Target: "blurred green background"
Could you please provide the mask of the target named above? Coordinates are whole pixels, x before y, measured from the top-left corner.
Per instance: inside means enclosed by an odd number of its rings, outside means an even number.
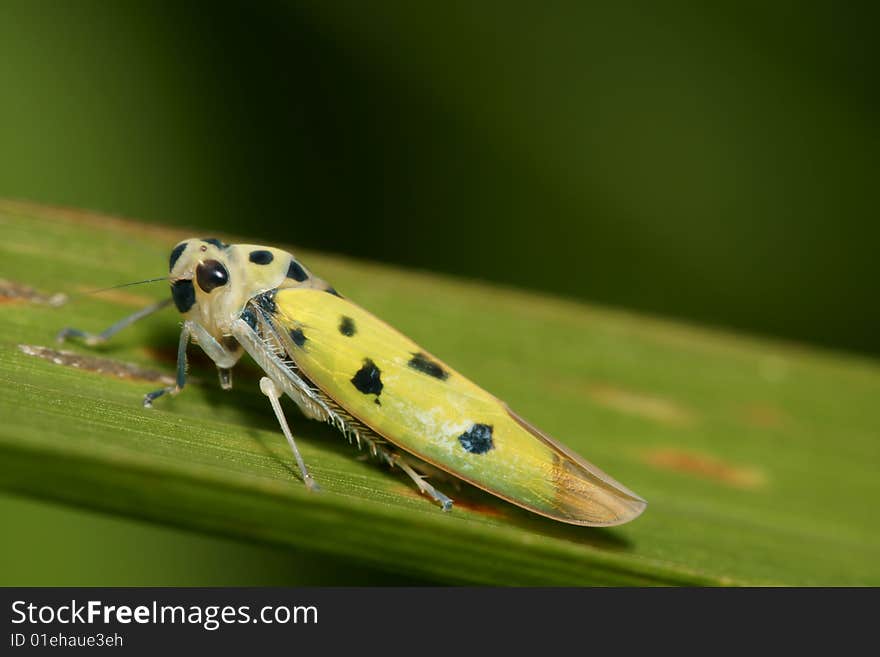
[[[328,2],[197,3],[4,0],[0,10],[0,196],[92,209],[193,228],[199,234],[221,231],[527,287],[601,303],[855,351],[880,354],[880,305],[877,300],[879,225],[875,209],[880,128],[876,18],[850,4],[726,2],[696,7],[692,3]],[[1,503],[3,521],[21,541],[9,550],[42,554],[35,546],[60,539],[41,533],[52,525],[82,548],[55,558],[56,572],[101,573],[87,557],[113,551],[134,556],[143,531],[162,547],[140,555],[141,574],[126,581],[123,567],[105,583],[172,583],[189,571],[197,582],[221,581],[230,564],[262,563],[263,571],[242,564],[239,583],[308,581],[302,570],[291,570],[292,555],[82,514],[8,498]],[[343,564],[322,565],[339,573],[339,581],[353,581]],[[30,576],[17,565],[16,584]]]

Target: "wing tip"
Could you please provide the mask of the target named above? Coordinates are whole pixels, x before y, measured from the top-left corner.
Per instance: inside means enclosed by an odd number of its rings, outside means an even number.
[[[630,522],[641,516],[647,507],[648,503],[641,498],[638,497],[627,500],[625,504],[624,508],[615,513],[604,518],[600,518],[594,515],[587,517],[579,517],[544,514],[553,519],[569,524],[586,527],[610,527],[622,525]]]
[[[585,468],[586,463],[582,461],[577,463],[567,462],[565,475],[560,479],[557,500],[570,518],[569,522],[586,526],[614,526],[624,524],[633,520],[641,515],[647,507],[647,501],[591,464],[589,469]]]
[[[626,505],[626,511],[613,520],[603,526],[615,526],[624,524],[636,519],[644,512],[648,505],[647,501],[640,497],[633,494],[633,496]]]

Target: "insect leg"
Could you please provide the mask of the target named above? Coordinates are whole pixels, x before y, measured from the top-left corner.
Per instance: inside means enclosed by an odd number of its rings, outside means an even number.
[[[144,407],[150,408],[154,400],[165,394],[177,395],[183,388],[186,381],[186,370],[187,366],[186,351],[190,338],[190,322],[185,322],[181,331],[178,347],[176,384],[159,389],[146,394],[143,401]]]
[[[226,368],[218,367],[218,374],[220,382],[221,388],[225,390],[232,390],[232,372],[231,368]]]
[[[439,504],[444,511],[450,510],[453,504],[453,500],[437,490],[426,481],[423,476],[416,472],[404,459],[401,455],[394,454],[389,461],[401,468],[414,482],[422,493],[428,495],[431,499]]]
[[[270,377],[262,377],[260,381],[260,388],[263,393],[269,400],[277,419],[286,438],[292,450],[296,460],[306,487],[310,490],[319,490],[318,486],[307,470],[301,455],[297,447],[285,417],[279,401],[282,391]]]
[[[217,366],[221,388],[229,391],[232,387],[232,368],[241,357],[241,350],[234,341],[235,348],[231,349],[220,343],[197,322],[187,322],[190,326],[193,339],[211,359]]]
[[[139,320],[150,315],[167,306],[173,301],[169,298],[150,305],[118,321],[100,333],[94,334],[70,327],[62,329],[56,336],[57,342],[64,342],[66,339],[74,337],[82,338],[87,344],[92,346],[106,342],[110,337]]]

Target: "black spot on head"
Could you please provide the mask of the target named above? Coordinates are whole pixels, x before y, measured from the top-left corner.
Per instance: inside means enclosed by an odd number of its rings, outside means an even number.
[[[271,290],[256,296],[254,299],[261,309],[271,314],[275,314],[277,307],[274,300],[277,290]]]
[[[413,358],[408,363],[409,367],[429,376],[442,380],[446,380],[449,374],[443,367],[431,359],[422,352],[413,354]]]
[[[223,264],[216,260],[206,260],[198,265],[196,269],[196,279],[199,286],[204,292],[209,293],[218,287],[226,285],[229,279],[227,271]]]
[[[250,308],[246,308],[240,315],[240,318],[244,320],[254,331],[257,327],[257,322],[256,317],[254,313]]]
[[[250,262],[260,265],[269,265],[274,259],[273,254],[267,250],[255,250],[250,252],[249,257]]]
[[[351,318],[346,316],[342,316],[338,329],[341,334],[345,336],[350,337],[354,336],[357,330],[354,320]]]
[[[351,381],[355,388],[364,394],[374,394],[378,397],[381,393],[383,388],[383,384],[381,380],[381,371],[372,360],[367,358],[363,361],[364,363],[362,367],[354,376]]]
[[[470,429],[458,437],[459,442],[467,452],[475,454],[484,454],[494,447],[493,440],[493,427],[490,425],[476,423]]]
[[[343,298],[341,294],[340,294],[332,287],[328,287],[325,291],[330,294],[337,297],[342,298]]]
[[[226,249],[229,245],[216,238],[203,238],[202,241],[213,245],[221,249]]]
[[[180,280],[172,283],[171,290],[174,303],[180,313],[185,313],[189,311],[196,302],[193,284],[191,280]]]
[[[290,329],[289,334],[294,343],[299,347],[303,347],[307,339],[303,332],[301,328]]]
[[[308,277],[308,275],[301,265],[295,260],[292,258],[286,276],[298,282],[305,281]]]
[[[187,247],[187,243],[185,242],[176,246],[173,250],[170,255],[169,262],[169,272],[173,270],[174,266],[179,258]]]

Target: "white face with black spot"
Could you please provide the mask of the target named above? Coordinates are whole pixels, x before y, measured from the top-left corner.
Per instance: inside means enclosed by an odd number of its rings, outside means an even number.
[[[323,281],[312,276],[291,254],[276,248],[254,245],[228,245],[214,238],[184,240],[172,250],[169,261],[169,277],[173,299],[178,311],[188,319],[197,321],[215,337],[227,334],[229,325],[239,315],[249,299],[259,294],[278,288],[301,287],[316,287],[322,289],[331,289]]]

